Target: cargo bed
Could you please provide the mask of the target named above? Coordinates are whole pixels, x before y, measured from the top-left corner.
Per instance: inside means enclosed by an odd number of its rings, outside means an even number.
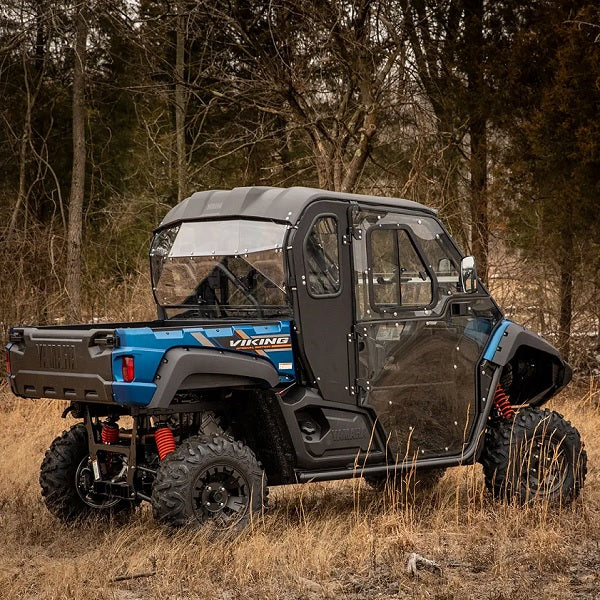
[[[203,348],[242,354],[250,354],[270,361],[278,372],[282,383],[289,382],[296,378],[290,341],[290,321],[281,321],[267,324],[263,321],[235,325],[222,321],[217,325],[212,321],[190,320],[157,320],[149,322],[93,324],[74,326],[16,327],[11,330],[7,349],[10,372],[9,378],[13,394],[28,398],[52,398],[83,402],[147,406],[153,398],[159,377],[157,371],[166,354],[176,348]],[[125,360],[131,361],[131,379],[126,378],[122,368]],[[193,383],[187,382],[185,386],[188,390]]]
[[[13,392],[18,396],[30,398],[56,398],[69,400],[108,403],[113,403],[112,385],[113,381],[112,350],[119,343],[115,333],[119,329],[148,328],[156,330],[179,329],[183,326],[198,326],[200,321],[173,321],[156,320],[148,322],[137,322],[28,327],[15,327],[11,329],[8,348],[11,371],[10,381]]]

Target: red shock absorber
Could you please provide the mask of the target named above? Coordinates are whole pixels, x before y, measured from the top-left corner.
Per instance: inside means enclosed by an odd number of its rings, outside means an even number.
[[[155,432],[155,440],[160,460],[163,460],[167,455],[175,450],[176,446],[172,430],[165,425],[159,425]]]
[[[512,419],[514,415],[514,410],[510,403],[509,398],[501,384],[498,384],[495,394],[494,399],[494,406],[498,413],[501,418],[508,419]]]
[[[117,443],[119,440],[119,430],[118,426],[113,420],[108,420],[102,423],[101,437],[103,444],[108,444]]]

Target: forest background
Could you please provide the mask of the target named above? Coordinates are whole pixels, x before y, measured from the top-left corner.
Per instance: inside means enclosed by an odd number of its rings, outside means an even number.
[[[508,316],[541,333],[568,355],[580,380],[550,402],[580,430],[587,447],[589,471],[581,498],[570,507],[514,506],[493,502],[485,492],[480,464],[449,470],[435,490],[417,499],[369,491],[361,480],[272,487],[269,511],[241,537],[216,541],[204,530],[167,533],[153,522],[149,508],[138,510],[127,525],[97,522],[71,528],[57,523],[43,507],[38,482],[39,464],[52,439],[75,420],[59,418],[65,403],[18,400],[0,384],[0,529],[4,551],[0,560],[0,599],[147,600],[152,598],[314,600],[325,598],[478,598],[494,600],[597,598],[600,578],[600,389],[600,50],[600,6],[592,0],[0,0],[0,343],[5,342],[9,325],[147,319],[155,316],[147,257],[151,232],[170,207],[196,190],[251,185],[302,185],[409,198],[435,207],[464,250],[476,256],[480,273]],[[413,551],[435,560],[443,569],[408,576],[405,562]]]
[[[151,232],[169,208],[196,190],[252,185],[304,186],[409,198],[435,207],[465,251],[476,256],[479,272],[510,317],[520,320],[558,345],[582,374],[600,373],[600,9],[597,2],[578,0],[270,0],[98,0],[94,1],[4,0],[0,8],[0,337],[6,339],[9,325],[153,318],[147,256]]]

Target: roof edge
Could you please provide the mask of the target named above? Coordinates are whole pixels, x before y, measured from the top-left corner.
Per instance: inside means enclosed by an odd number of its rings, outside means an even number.
[[[420,203],[400,198],[337,192],[315,188],[301,187],[280,188],[276,187],[239,187],[228,190],[211,190],[196,192],[172,208],[154,230],[157,231],[180,222],[208,219],[229,218],[252,218],[265,219],[296,224],[306,207],[313,202],[320,199],[342,200],[376,206],[407,210],[437,215],[436,210]]]

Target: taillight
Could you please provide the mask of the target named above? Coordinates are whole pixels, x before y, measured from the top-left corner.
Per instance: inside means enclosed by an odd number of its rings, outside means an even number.
[[[122,359],[122,377],[125,382],[129,382],[133,381],[135,375],[134,358],[133,356],[123,356]]]
[[[6,371],[7,375],[10,375],[11,373],[10,354],[10,352],[7,348],[5,352],[6,367]]]

